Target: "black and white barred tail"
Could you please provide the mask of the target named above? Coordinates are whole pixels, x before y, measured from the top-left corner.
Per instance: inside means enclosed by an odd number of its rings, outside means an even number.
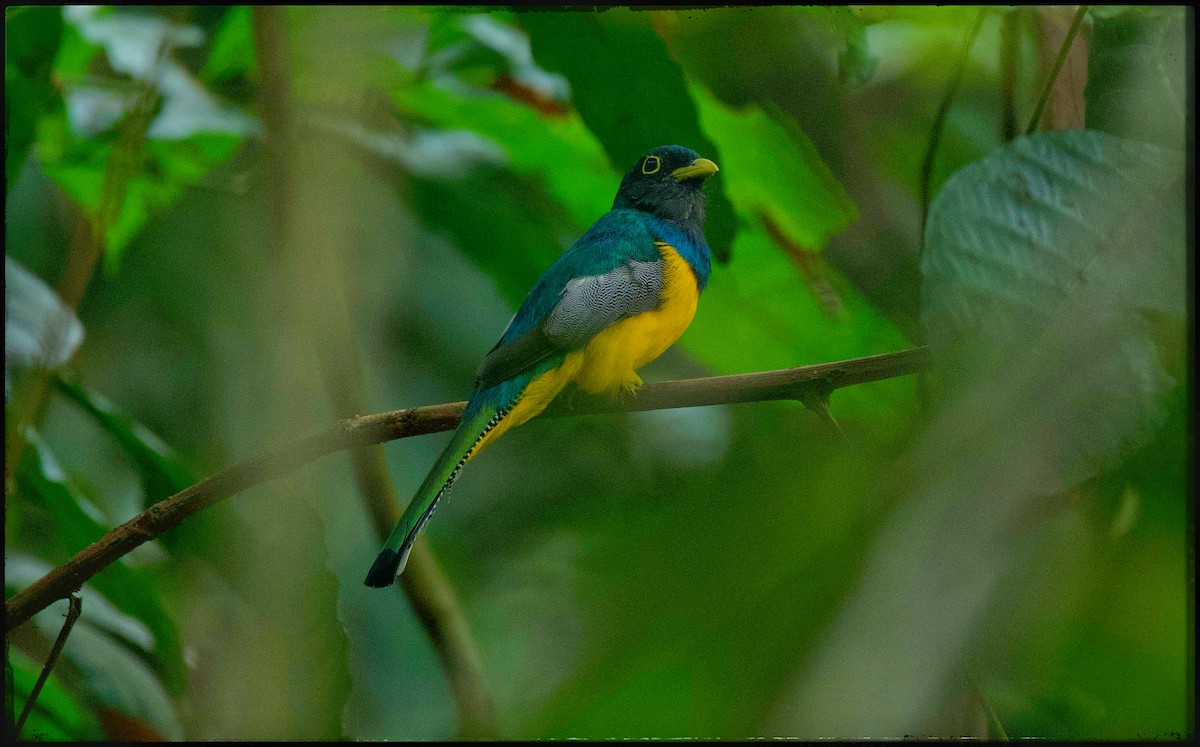
[[[368,573],[365,583],[368,587],[381,588],[391,585],[405,568],[414,542],[433,514],[444,495],[449,492],[462,468],[475,452],[481,441],[512,411],[510,406],[496,410],[480,412],[468,421],[462,422],[417,492]]]

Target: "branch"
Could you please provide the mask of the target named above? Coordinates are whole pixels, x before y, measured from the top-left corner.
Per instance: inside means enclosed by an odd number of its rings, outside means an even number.
[[[169,530],[194,513],[237,494],[246,489],[286,475],[308,463],[336,451],[452,429],[457,424],[466,402],[454,402],[343,419],[327,430],[232,465],[222,471],[158,503],[113,530],[28,587],[14,594],[6,603],[6,631],[15,628],[58,599],[64,598],[100,571],[135,548]],[[573,407],[559,397],[541,417],[568,416],[779,400],[801,400],[815,392],[826,394],[843,387],[912,374],[924,369],[929,361],[926,348],[915,349],[836,362],[764,372],[649,384],[626,404],[599,397],[581,397]]]
[[[15,725],[12,737],[14,741],[18,740],[21,731],[36,702],[47,679],[62,651],[68,637],[82,610],[82,598],[72,592],[70,598],[68,610],[64,623],[56,640],[53,645],[41,672],[24,706],[21,714]]]
[[[1076,12],[1058,53],[1057,57],[1045,83],[1034,112],[1025,131],[1025,135],[1032,135],[1037,131],[1043,112],[1053,93],[1056,81],[1071,49],[1077,33],[1089,9],[1089,5],[1080,5]]]

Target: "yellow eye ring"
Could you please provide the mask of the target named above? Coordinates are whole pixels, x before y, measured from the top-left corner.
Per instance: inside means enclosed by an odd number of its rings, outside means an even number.
[[[641,170],[643,174],[650,175],[658,172],[661,168],[661,160],[658,156],[650,155],[644,159]]]

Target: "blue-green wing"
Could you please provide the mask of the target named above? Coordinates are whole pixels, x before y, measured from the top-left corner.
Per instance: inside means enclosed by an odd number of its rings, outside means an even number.
[[[547,359],[582,347],[599,332],[622,318],[659,307],[664,281],[663,263],[646,220],[634,211],[617,210],[605,215],[549,268],[525,300],[499,342],[483,361],[476,389],[481,391],[528,371]]]

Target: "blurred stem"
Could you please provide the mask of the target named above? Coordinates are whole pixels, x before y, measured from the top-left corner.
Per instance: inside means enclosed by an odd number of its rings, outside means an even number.
[[[1044,110],[1052,94],[1056,80],[1070,51],[1072,45],[1089,7],[1088,5],[1081,5],[1078,9],[1062,44],[1054,64],[1044,85],[1042,92],[1030,121],[1025,131],[1025,135],[1033,135],[1037,130]]]
[[[266,206],[272,239],[271,253],[290,293],[303,293],[304,299],[290,299],[293,312],[304,321],[300,326],[313,338],[327,394],[337,417],[349,418],[366,410],[362,356],[347,304],[337,285],[342,269],[336,266],[336,247],[346,243],[337,229],[347,227],[352,218],[340,212],[334,198],[321,199],[320,192],[335,184],[338,194],[349,190],[346,174],[335,167],[341,153],[307,148],[298,127],[292,85],[292,61],[287,49],[286,9],[277,7],[254,7],[252,12],[255,48],[261,71],[260,111],[265,137]],[[424,541],[414,551],[401,586],[435,647],[456,703],[464,738],[481,739],[495,735],[495,717],[492,698],[482,679],[482,660],[454,590]],[[382,543],[402,513],[380,447],[372,444],[354,444],[349,450],[356,485]],[[324,232],[318,243],[303,235],[298,213],[300,204],[325,213],[317,218]]]
[[[82,610],[82,598],[76,593],[72,593],[69,598],[69,606],[65,621],[34,686],[15,725],[13,735],[14,740],[18,739],[25,722],[37,700],[43,687],[61,652],[70,633]]]
[[[348,418],[324,431],[232,465],[222,471],[154,505],[108,533],[28,587],[11,596],[5,604],[5,628],[10,631],[58,599],[62,599],[117,559],[175,526],[194,513],[260,484],[282,477],[325,455],[359,446],[454,429],[466,404],[457,402]],[[621,403],[605,397],[580,396],[573,405],[557,399],[539,418],[781,400],[801,401],[811,391],[831,392],[843,387],[917,373],[927,367],[929,358],[926,348],[913,349],[843,361],[764,372],[648,384],[634,397]]]
[[[932,126],[929,141],[922,164],[920,175],[920,198],[921,206],[920,233],[918,244],[923,254],[927,218],[930,201],[930,191],[933,168],[941,136],[949,110],[964,75],[974,41],[989,10],[985,7],[980,9],[975,21],[964,40],[956,67],[941,101]]]
[[[414,545],[407,570],[400,578],[400,586],[430,638],[444,669],[459,712],[462,736],[469,739],[483,739],[496,735],[493,700],[482,678],[482,659],[458,599],[450,583],[441,570],[424,537],[420,537]],[[350,455],[357,488],[367,507],[378,542],[383,544],[402,514],[380,445],[364,445],[350,448]],[[355,406],[361,399],[362,388],[348,385],[346,375],[326,377],[338,414],[360,412],[365,408]]]
[[[1019,6],[1003,16],[1001,25],[1000,62],[1000,86],[1002,113],[1001,128],[1002,143],[1011,142],[1016,136],[1015,88],[1020,55],[1020,35],[1023,10]]]

